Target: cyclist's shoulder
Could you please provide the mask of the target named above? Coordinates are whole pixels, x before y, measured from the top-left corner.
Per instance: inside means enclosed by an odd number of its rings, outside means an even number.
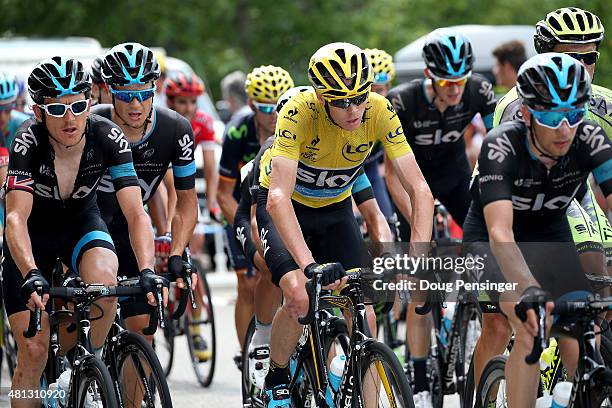
[[[91,107],[91,113],[94,114],[110,119],[112,118],[112,112],[113,106],[110,104],[98,104],[96,105]]]
[[[32,118],[32,116],[14,109],[11,112],[10,117],[10,121],[13,125],[13,126],[17,127],[27,120]]]
[[[589,112],[587,116],[590,119],[596,122],[603,127],[609,138],[612,137],[612,90],[598,85],[592,85],[592,96],[589,105]]]
[[[513,87],[503,96],[499,99],[495,109],[494,126],[499,125],[502,121],[505,122],[513,120],[520,118],[520,99],[516,87]]]
[[[192,120],[192,123],[197,123],[207,125],[212,123],[214,119],[211,115],[201,110],[197,110]]]
[[[163,106],[157,106],[153,108],[155,111],[154,124],[155,122],[155,130],[160,131],[165,133],[168,129],[173,127],[177,128],[182,131],[188,128],[191,129],[191,123],[184,117],[175,111]]]
[[[525,138],[527,134],[527,128],[524,122],[519,120],[510,121],[504,122],[489,131],[484,140],[483,146],[501,146],[506,145],[511,146],[525,145]]]
[[[249,109],[242,109],[235,113],[225,127],[224,142],[234,142],[246,139],[249,137],[256,137],[255,120],[255,113]]]
[[[388,91],[387,98],[398,113],[412,109],[413,101],[418,100],[417,96],[423,93],[424,78],[416,79],[397,85]]]

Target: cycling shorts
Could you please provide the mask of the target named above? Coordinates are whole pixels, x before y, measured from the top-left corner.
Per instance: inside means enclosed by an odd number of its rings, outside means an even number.
[[[320,264],[338,262],[348,269],[369,265],[368,253],[360,230],[353,213],[351,196],[339,202],[318,208],[309,207],[292,201],[293,207],[305,241],[311,251],[315,261]],[[278,286],[282,277],[289,272],[300,269],[298,265],[284,245],[283,241],[266,209],[268,190],[262,187],[258,192],[256,217],[263,248],[265,261],[272,275],[272,281]]]
[[[79,265],[83,255],[87,250],[98,247],[110,249],[115,253],[115,248],[107,227],[101,217],[98,207],[93,205],[73,217],[56,220],[49,219],[44,226],[29,220],[28,228],[34,259],[37,267],[50,284],[52,284],[52,274],[58,258],[67,266],[77,273]],[[20,290],[23,283],[23,276],[17,267],[10,252],[8,243],[5,236],[4,241],[3,279],[2,287],[7,315],[27,310],[25,301],[20,294]],[[50,308],[51,302],[46,304]]]

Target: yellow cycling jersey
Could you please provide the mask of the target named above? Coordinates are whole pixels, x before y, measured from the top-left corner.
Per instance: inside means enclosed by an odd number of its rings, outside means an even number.
[[[272,167],[272,158],[277,157],[284,157],[298,162],[296,181],[292,199],[306,206],[318,208],[342,201],[351,194],[351,188],[364,162],[376,141],[381,142],[387,155],[393,160],[412,151],[406,140],[401,124],[395,111],[388,100],[375,93],[370,93],[361,126],[354,131],[346,131],[332,122],[325,109],[325,105],[318,101],[315,91],[305,91],[292,97],[278,114],[274,144],[262,155],[259,178],[260,183],[264,188],[269,189]]]

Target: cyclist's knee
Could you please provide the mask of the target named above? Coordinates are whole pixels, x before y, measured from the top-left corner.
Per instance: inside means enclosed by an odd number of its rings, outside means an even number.
[[[36,336],[35,338],[29,339],[22,339],[17,345],[18,353],[25,358],[18,358],[17,360],[20,367],[24,369],[31,370],[39,375],[41,374],[45,367],[48,355],[48,339],[43,336]]]
[[[503,343],[503,348],[507,345],[512,334],[512,329],[506,317],[499,313],[487,313],[483,315],[482,323],[481,342],[483,345],[488,346],[496,345]]]
[[[125,319],[124,321],[127,329],[140,335],[143,337],[151,344],[153,340],[153,335],[144,335],[142,330],[149,326],[149,315],[139,315],[137,316],[133,316]]]

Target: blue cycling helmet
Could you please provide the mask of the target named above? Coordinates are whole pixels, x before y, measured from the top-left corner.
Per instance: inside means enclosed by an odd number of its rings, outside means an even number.
[[[535,110],[542,111],[561,109],[574,109],[584,107],[591,97],[591,79],[585,68],[580,62],[565,54],[555,53],[545,53],[536,55],[528,60],[521,66],[517,75],[517,90],[525,105]]]
[[[152,50],[138,43],[125,43],[114,46],[104,57],[104,62],[102,68],[102,76],[106,85],[127,86],[137,84],[145,84],[158,79],[161,75],[160,68]]]
[[[67,95],[76,95],[81,93],[85,93],[87,98],[92,86],[90,75],[81,62],[75,59],[69,59],[57,56],[43,61],[36,66],[28,78],[28,91],[33,101],[38,104],[42,104],[45,98],[55,98]]]
[[[19,94],[19,84],[17,79],[15,75],[4,72],[0,72],[0,104],[9,104],[15,101]]]
[[[437,29],[428,35],[423,46],[422,56],[427,67],[433,75],[443,78],[453,78],[466,76],[472,71],[474,58],[471,44],[467,38],[458,32],[447,29]]]

